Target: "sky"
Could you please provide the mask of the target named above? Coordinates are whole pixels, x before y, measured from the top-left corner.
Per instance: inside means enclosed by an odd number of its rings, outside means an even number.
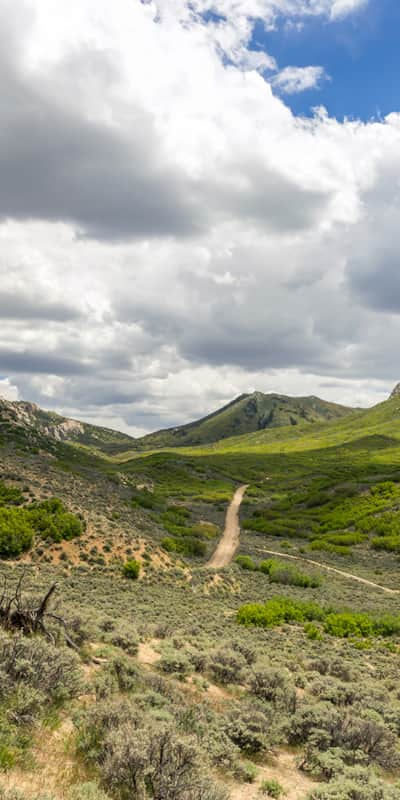
[[[138,434],[195,419],[245,392],[258,391],[317,396],[351,405],[368,406],[383,400],[400,377],[398,346],[400,338],[400,175],[399,6],[394,0],[112,0],[71,0],[65,5],[49,0],[0,0],[0,396],[33,401],[66,415]]]

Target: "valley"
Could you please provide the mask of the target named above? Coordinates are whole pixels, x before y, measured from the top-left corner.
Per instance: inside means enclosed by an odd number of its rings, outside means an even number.
[[[1,463],[0,488],[0,573],[5,585],[0,611],[20,580],[23,603],[37,604],[52,584],[57,586],[46,627],[50,635],[31,635],[16,622],[0,631],[0,800],[146,800],[259,800],[264,796],[297,800],[398,800],[400,796],[400,697],[397,684],[400,650],[400,407],[397,395],[370,410],[353,410],[328,418],[248,431],[211,441],[172,446],[170,433],[149,441],[148,450],[111,432],[76,438],[76,428],[63,424],[63,435],[55,434],[39,409],[27,419],[7,404],[0,407]],[[61,617],[74,647],[66,645]]]

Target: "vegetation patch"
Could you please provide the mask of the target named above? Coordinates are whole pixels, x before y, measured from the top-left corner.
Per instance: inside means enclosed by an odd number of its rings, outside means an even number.
[[[125,577],[129,579],[134,580],[138,579],[140,572],[141,567],[140,562],[134,559],[130,559],[124,564],[122,572]]]
[[[322,578],[318,575],[312,575],[301,571],[293,564],[288,561],[274,559],[264,560],[258,564],[249,556],[242,555],[236,558],[236,563],[243,569],[249,571],[258,571],[268,576],[271,583],[296,586],[303,588],[316,588],[320,586],[322,582]]]
[[[68,511],[60,499],[54,498],[41,502],[22,505],[24,497],[20,490],[8,487],[0,481],[0,558],[8,558],[18,556],[32,547],[36,535],[45,540],[56,542],[73,539],[81,535],[83,528],[82,520]]]
[[[266,628],[275,627],[285,623],[306,623],[316,621],[322,623],[323,630],[332,636],[341,638],[362,637],[388,637],[400,635],[400,616],[390,615],[375,617],[366,613],[356,613],[348,611],[336,611],[328,607],[324,607],[314,602],[296,601],[286,597],[275,597],[264,604],[254,603],[245,605],[240,608],[237,615],[237,621],[244,625],[254,625]],[[306,632],[311,630],[307,627]]]

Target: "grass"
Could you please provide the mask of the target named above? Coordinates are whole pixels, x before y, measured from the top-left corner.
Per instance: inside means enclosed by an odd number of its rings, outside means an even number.
[[[385,799],[386,785],[400,776],[397,673],[400,648],[400,598],[307,565],[289,564],[278,555],[286,551],[364,577],[384,586],[399,588],[400,432],[399,400],[393,400],[370,411],[353,413],[337,422],[260,431],[212,445],[138,454],[99,453],[91,446],[41,442],[40,453],[22,433],[2,446],[3,477],[0,508],[28,514],[27,507],[45,510],[51,497],[61,497],[65,509],[85,520],[81,536],[70,542],[46,542],[41,555],[34,548],[25,563],[0,561],[0,571],[11,585],[25,570],[27,590],[36,594],[57,581],[61,613],[67,618],[86,675],[85,704],[74,697],[56,697],[57,711],[71,724],[70,758],[79,766],[79,782],[93,784],[92,799],[128,795],[126,730],[135,730],[135,742],[129,739],[132,758],[140,741],[144,760],[154,727],[168,733],[172,759],[177,738],[193,745],[193,774],[217,774],[222,784],[239,786],[274,753],[278,762],[281,748],[296,747],[303,773],[328,787],[350,771],[360,797],[370,781],[366,769],[379,772],[377,795]],[[17,776],[13,764],[27,763],[32,736],[40,735],[46,701],[31,685],[14,694],[14,685],[1,675],[0,690],[10,692],[0,704],[0,722],[6,735],[2,766]],[[238,484],[250,484],[241,508],[241,548],[236,562],[217,574],[204,566],[223,527],[226,508]],[[138,641],[161,652],[159,661],[141,664]],[[69,798],[70,785],[60,786],[53,777],[45,789],[56,798]],[[140,563],[140,580],[124,580],[123,564]],[[62,553],[65,559],[46,561],[49,551]],[[277,553],[266,561],[265,549]],[[28,700],[32,718],[25,715]],[[68,556],[75,547],[76,561]],[[202,546],[194,553],[193,542]]]

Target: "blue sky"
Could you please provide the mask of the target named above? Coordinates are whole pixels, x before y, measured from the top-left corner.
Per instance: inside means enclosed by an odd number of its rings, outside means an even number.
[[[333,23],[322,17],[314,17],[305,22],[301,30],[288,26],[282,21],[275,31],[265,32],[261,23],[256,26],[252,45],[253,49],[263,49],[276,58],[280,69],[289,66],[301,66],[318,65],[323,67],[332,80],[324,81],[320,89],[313,89],[294,95],[285,95],[285,100],[295,113],[309,114],[313,106],[324,105],[330,114],[340,119],[346,117],[367,120],[400,110],[400,5],[399,0],[369,0],[368,4],[361,10]]]

